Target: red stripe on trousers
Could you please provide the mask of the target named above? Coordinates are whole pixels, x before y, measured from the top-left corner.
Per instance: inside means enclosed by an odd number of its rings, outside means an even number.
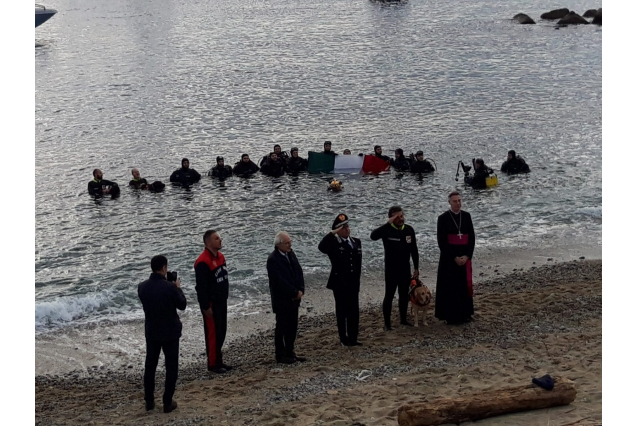
[[[206,323],[207,329],[208,358],[208,367],[214,367],[217,361],[216,340],[216,336],[214,316],[210,318],[204,315],[204,319]],[[212,311],[212,303],[210,303],[210,307]]]

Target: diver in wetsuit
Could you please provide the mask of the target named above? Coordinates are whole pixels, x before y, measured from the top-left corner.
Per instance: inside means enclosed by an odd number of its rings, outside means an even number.
[[[248,154],[242,154],[241,161],[237,163],[233,169],[233,173],[240,176],[245,177],[249,176],[259,171],[259,167],[255,163],[251,161]]]
[[[191,169],[189,161],[187,158],[182,158],[182,167],[174,171],[170,177],[170,182],[175,183],[180,183],[183,185],[187,185],[199,182],[201,178],[201,176],[195,169]]]
[[[273,152],[270,155],[268,160],[263,164],[261,168],[261,172],[268,176],[277,177],[282,176],[285,172],[285,167],[279,160],[277,154]]]
[[[502,164],[501,171],[505,173],[511,174],[528,173],[530,172],[530,168],[522,157],[518,156],[514,150],[510,150],[508,153],[507,160]]]
[[[486,179],[493,171],[493,170],[485,165],[484,161],[480,158],[475,158],[477,159],[473,159],[473,164],[475,172],[473,176],[465,175],[464,182],[469,185],[474,189],[483,189],[487,188]]]
[[[427,173],[435,171],[433,165],[428,161],[424,159],[423,151],[420,150],[416,152],[415,157],[416,159],[412,161],[410,167],[410,171],[414,173]]]
[[[99,169],[93,169],[93,175],[94,179],[88,183],[88,191],[90,195],[94,195],[99,196],[109,194],[116,198],[120,193],[120,189],[117,183],[107,180],[103,179],[103,172]]]
[[[287,161],[287,171],[291,173],[296,173],[304,171],[307,171],[308,167],[308,160],[298,156],[298,148],[294,147],[291,150],[291,155]]]
[[[395,150],[395,159],[390,161],[391,165],[398,171],[408,171],[410,168],[410,164],[409,160],[405,157],[402,149],[399,148]]]
[[[216,159],[217,165],[209,170],[208,175],[214,177],[222,179],[232,176],[233,171],[230,166],[224,164],[224,158],[219,155]]]

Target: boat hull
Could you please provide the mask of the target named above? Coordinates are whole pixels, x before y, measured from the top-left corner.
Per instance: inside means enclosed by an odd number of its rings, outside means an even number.
[[[54,15],[58,12],[54,9],[47,9],[43,10],[39,10],[41,11],[36,10],[35,17],[35,27],[37,27],[42,24],[48,20]]]

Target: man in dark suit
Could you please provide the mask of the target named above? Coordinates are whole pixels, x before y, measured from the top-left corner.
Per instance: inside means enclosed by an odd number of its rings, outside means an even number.
[[[350,236],[349,219],[346,214],[339,214],[335,219],[332,225],[332,231],[323,238],[318,247],[321,252],[329,256],[332,267],[327,286],[334,293],[338,332],[342,346],[358,346],[363,344],[358,341],[359,315],[359,296],[362,256],[361,241]]]
[[[276,234],[274,242],[275,248],[268,258],[267,263],[267,268],[273,311],[276,315],[275,338],[275,348],[276,362],[290,364],[306,361],[305,357],[297,356],[294,349],[298,325],[298,309],[305,290],[303,274],[302,269],[296,256],[292,249],[292,240],[286,232],[281,231]]]
[[[145,365],[144,382],[146,410],[152,410],[154,405],[155,374],[159,359],[160,351],[164,351],[166,370],[165,390],[163,397],[163,407],[164,413],[168,413],[177,408],[177,403],[171,399],[174,394],[178,373],[179,340],[181,336],[182,325],[176,310],[184,310],[187,304],[186,299],[180,287],[182,282],[178,279],[174,282],[166,281],[167,267],[167,258],[160,255],[151,258],[151,267],[153,272],[148,279],[138,285],[138,295],[142,303],[145,316],[145,331],[147,350]]]

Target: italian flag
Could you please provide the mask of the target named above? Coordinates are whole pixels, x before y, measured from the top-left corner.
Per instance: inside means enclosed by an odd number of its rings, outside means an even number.
[[[308,152],[308,173],[356,173],[361,172],[365,174],[377,174],[389,170],[390,166],[389,162],[380,159],[372,155],[366,155],[362,156],[356,155],[333,155],[320,152]]]

